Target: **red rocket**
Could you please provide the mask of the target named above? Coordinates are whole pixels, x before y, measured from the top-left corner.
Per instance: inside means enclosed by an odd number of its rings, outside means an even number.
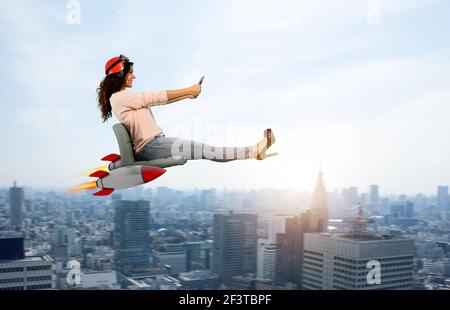
[[[123,189],[132,187],[147,183],[159,177],[166,172],[166,170],[158,167],[141,165],[133,165],[121,167],[114,169],[115,165],[111,164],[108,166],[110,171],[98,170],[88,176],[98,178],[95,183],[96,187],[102,189],[94,194],[96,196],[106,196],[111,194],[116,189]],[[115,154],[111,154],[101,159],[104,161],[109,161],[114,163],[120,160],[122,156]]]

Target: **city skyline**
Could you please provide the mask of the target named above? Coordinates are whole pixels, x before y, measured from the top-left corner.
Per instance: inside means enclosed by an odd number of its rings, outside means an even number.
[[[145,2],[80,2],[80,24],[67,22],[69,11],[66,1],[55,3],[51,1],[0,1],[0,56],[6,60],[0,80],[0,90],[5,97],[0,103],[5,119],[0,125],[4,150],[0,164],[0,186],[8,187],[14,178],[31,186],[68,188],[84,181],[75,176],[87,169],[102,165],[100,158],[119,149],[111,128],[117,119],[102,124],[95,100],[95,90],[103,76],[103,65],[110,57],[123,53],[135,62],[135,91],[149,91],[190,86],[205,74],[202,95],[195,101],[186,101],[153,109],[158,123],[167,135],[193,139],[214,145],[246,145],[262,139],[263,128],[272,127],[278,141],[273,148],[281,155],[259,162],[254,160],[223,164],[194,160],[182,167],[172,168],[152,185],[180,188],[193,184],[199,187],[259,188],[280,187],[310,188],[319,166],[323,164],[329,188],[379,183],[386,192],[405,193],[434,193],[436,186],[450,184],[450,147],[447,143],[450,131],[447,119],[450,77],[449,45],[446,32],[450,22],[445,13],[450,7],[449,1],[417,0],[378,1],[379,12],[366,1],[294,1],[263,1],[256,7],[239,1]],[[36,62],[35,55],[46,55]]]
[[[117,194],[134,191],[156,190],[159,188],[169,188],[174,190],[187,191],[207,190],[212,189],[222,191],[241,191],[245,192],[254,191],[274,190],[299,192],[312,194],[314,185],[316,181],[311,181],[311,186],[306,188],[300,188],[292,186],[286,187],[257,187],[253,188],[241,187],[216,187],[206,186],[202,187],[196,186],[192,186],[180,187],[164,185],[155,185],[153,186],[143,185],[128,189],[120,190],[116,190]],[[439,188],[446,187],[450,187],[445,184],[437,184],[431,191],[427,192],[424,191],[412,192],[390,191],[384,188],[382,184],[375,184],[371,183],[366,185],[360,186],[353,184],[340,187],[330,188],[328,185],[326,191],[328,194],[332,194],[354,188],[358,190],[359,195],[366,195],[365,200],[370,203],[371,199],[371,194],[372,186],[376,186],[378,191],[378,198],[382,197],[406,195],[412,197],[417,195],[438,196]],[[96,191],[93,190],[75,193],[67,193],[67,188],[61,187],[30,186],[26,184],[22,184],[18,180],[14,179],[10,184],[4,187],[0,186],[0,189],[9,189],[14,182],[19,183],[19,187],[26,189],[24,190],[41,191],[54,191],[68,195],[75,195],[75,196],[92,194]],[[322,172],[324,176],[326,180],[326,173]]]
[[[0,261],[0,289],[14,290],[43,289],[120,289],[143,290],[230,289],[256,290],[281,289],[286,290],[319,289],[446,289],[450,286],[450,236],[448,228],[450,214],[448,186],[438,186],[436,197],[416,196],[410,199],[403,195],[386,198],[379,194],[379,185],[371,184],[371,195],[360,193],[355,186],[327,196],[327,184],[320,170],[312,192],[288,200],[284,192],[249,192],[219,191],[212,189],[184,192],[162,186],[151,192],[137,189],[114,194],[107,200],[96,200],[90,195],[69,196],[51,192],[26,192],[16,183],[6,191],[0,190],[0,249],[4,257]],[[21,223],[17,222],[17,212],[21,213]],[[11,205],[18,210],[9,213]],[[79,272],[79,279],[71,277]]]

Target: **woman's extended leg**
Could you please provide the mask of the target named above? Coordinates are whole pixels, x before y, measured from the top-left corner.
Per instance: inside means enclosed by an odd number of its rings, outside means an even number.
[[[173,157],[181,157],[188,160],[205,159],[220,162],[226,162],[246,159],[255,158],[256,154],[256,150],[255,146],[243,147],[216,147],[194,141],[184,139],[161,136],[159,136],[146,144],[142,150],[137,155],[136,153],[137,160],[149,160]]]

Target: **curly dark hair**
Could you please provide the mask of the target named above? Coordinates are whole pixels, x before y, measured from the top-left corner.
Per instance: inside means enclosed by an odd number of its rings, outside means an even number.
[[[127,74],[132,70],[133,64],[132,62],[126,62],[124,65],[124,70],[122,76],[118,74],[114,74],[107,76],[101,81],[99,86],[97,89],[97,96],[98,106],[101,112],[102,121],[105,122],[112,116],[112,110],[110,100],[111,95],[120,90],[125,84]]]

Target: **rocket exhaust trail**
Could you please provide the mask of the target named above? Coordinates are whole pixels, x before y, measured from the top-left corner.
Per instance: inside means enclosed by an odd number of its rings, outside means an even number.
[[[66,191],[66,192],[71,193],[85,190],[89,190],[97,188],[96,182],[94,181],[90,181],[92,182],[85,183],[75,186],[74,186]]]

